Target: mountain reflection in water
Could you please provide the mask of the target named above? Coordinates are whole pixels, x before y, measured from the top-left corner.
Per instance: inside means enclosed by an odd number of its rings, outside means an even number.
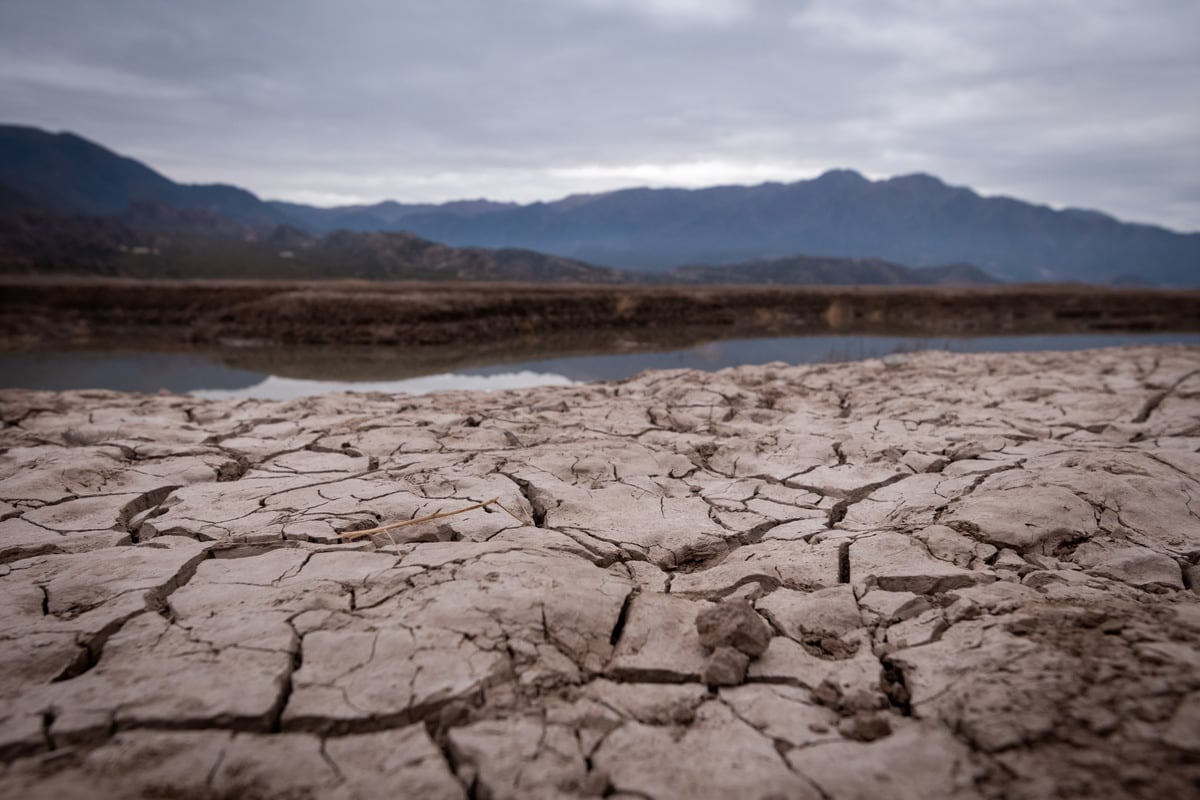
[[[711,371],[734,366],[777,362],[797,364],[856,360],[914,351],[989,352],[1064,351],[1138,344],[1200,344],[1200,333],[1109,333],[940,338],[892,336],[813,336],[711,341],[685,348],[600,354],[577,354],[536,357],[525,351],[507,360],[465,352],[407,351],[396,348],[332,348],[248,349],[211,352],[144,352],[98,347],[89,350],[0,353],[0,388],[23,388],[44,390],[103,389],[137,392],[167,391],[213,397],[288,399],[338,391],[423,393],[450,390],[496,390],[625,378],[649,369],[695,369]]]

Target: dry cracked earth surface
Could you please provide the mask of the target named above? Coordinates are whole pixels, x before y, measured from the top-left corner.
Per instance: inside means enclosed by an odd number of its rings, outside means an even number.
[[[954,356],[932,353],[840,365],[646,373],[624,382],[490,394],[335,395],[284,403],[92,392],[0,392],[0,797],[295,798],[888,798],[1197,797],[1200,779],[1200,349],[1142,348],[1063,354]],[[348,542],[340,534],[495,499],[489,507]],[[717,642],[695,620],[716,608],[750,626]]]

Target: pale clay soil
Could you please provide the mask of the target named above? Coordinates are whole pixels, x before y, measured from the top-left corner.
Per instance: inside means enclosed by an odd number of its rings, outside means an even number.
[[[418,397],[340,394],[284,403],[92,392],[0,392],[0,790],[2,798],[733,798],[886,798],[1197,797],[1200,787],[1200,349],[1161,347],[1058,354],[955,356],[931,353],[838,365],[647,373],[624,382],[488,394],[453,393]],[[741,599],[752,646],[703,647],[696,623],[698,613]],[[524,523],[494,506],[344,544],[337,533],[459,508],[495,497]]]

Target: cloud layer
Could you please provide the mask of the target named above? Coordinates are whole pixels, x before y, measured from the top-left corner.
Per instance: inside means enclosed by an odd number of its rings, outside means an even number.
[[[528,200],[642,184],[686,186],[799,179],[841,165],[878,177],[923,170],[955,183],[1057,205],[1083,206],[1187,230],[1200,230],[1200,51],[1194,45],[1200,6],[1191,0],[976,0],[879,0],[850,4],[826,0],[444,0],[440,3],[301,0],[186,4],[139,0],[28,0],[0,5],[0,107],[8,121],[74,131],[149,163],[179,181],[232,181],[265,196],[328,204],[393,198],[412,201],[475,197]]]

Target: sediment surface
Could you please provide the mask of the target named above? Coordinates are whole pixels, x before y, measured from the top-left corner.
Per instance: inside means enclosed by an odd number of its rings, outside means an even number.
[[[0,794],[4,797],[888,798],[1193,797],[1200,785],[1200,349],[1142,348],[1063,354],[953,356],[929,353],[833,366],[646,373],[625,382],[480,395],[334,395],[292,402],[220,402],[99,392],[0,392],[0,661]],[[499,504],[351,542],[338,534],[496,499]]]

